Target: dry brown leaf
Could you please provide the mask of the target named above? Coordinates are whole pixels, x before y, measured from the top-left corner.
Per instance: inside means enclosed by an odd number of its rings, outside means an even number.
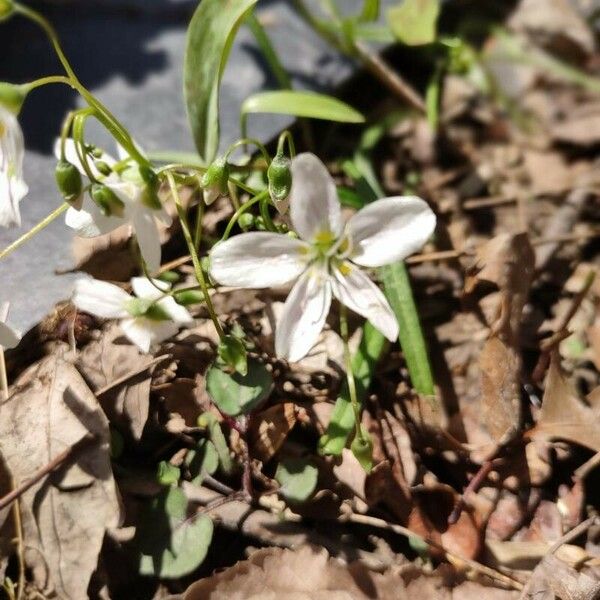
[[[74,459],[34,485],[22,495],[20,505],[23,515],[26,561],[33,570],[34,579],[40,588],[53,588],[58,597],[76,600],[87,597],[87,588],[92,574],[95,570],[106,530],[118,526],[120,510],[110,462],[108,422],[95,397],[74,366],[58,356],[51,356],[27,370],[14,385],[12,396],[1,405],[0,436],[0,452],[17,485],[31,478],[33,474],[64,450],[91,434],[95,439],[77,450]]]
[[[573,185],[575,178],[575,174],[572,168],[568,166],[562,154],[558,152],[544,152],[533,150],[526,150],[524,153],[524,165],[529,177],[531,188],[531,193],[535,195],[558,195],[570,189]]]
[[[503,567],[520,570],[533,570],[538,563],[547,556],[553,544],[541,541],[502,541],[490,540],[485,543],[489,554],[490,565],[496,568]],[[576,566],[590,557],[585,550],[578,546],[563,543],[556,552],[556,556],[561,560],[572,566]]]
[[[183,419],[184,427],[196,427],[198,418],[202,414],[203,410],[198,399],[198,382],[193,379],[179,377],[161,387],[159,394],[163,402],[170,419],[175,419],[179,418]]]
[[[598,426],[600,419],[600,387],[592,391],[584,401],[578,397],[573,387],[562,372],[558,356],[554,354],[551,360],[546,381],[542,406],[537,424],[529,433],[535,440],[562,439],[578,444],[596,451],[600,451],[600,430]]]
[[[593,53],[595,49],[595,41],[593,33],[585,21],[577,12],[568,0],[522,0],[511,17],[508,24],[513,30],[527,34],[543,46],[568,57],[586,55]]]
[[[78,369],[94,391],[110,384],[121,377],[142,367],[152,361],[152,357],[143,354],[133,345],[127,341],[117,324],[109,324],[104,329],[100,338],[84,347],[79,354],[77,364]],[[145,371],[102,395],[100,401],[111,422],[130,432],[134,439],[140,439],[148,417],[151,377],[148,371]]]
[[[555,124],[551,130],[551,135],[555,141],[585,147],[592,147],[600,142],[600,109],[596,106],[596,112],[574,116],[568,118]]]
[[[536,567],[526,588],[521,595],[520,600],[598,600],[600,596],[600,581],[577,571],[554,555],[548,555]]]
[[[279,450],[297,421],[296,407],[293,403],[285,402],[273,406],[253,416],[249,432],[252,455],[265,463],[276,454]]]

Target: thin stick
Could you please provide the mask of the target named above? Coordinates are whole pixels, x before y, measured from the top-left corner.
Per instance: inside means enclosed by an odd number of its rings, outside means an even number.
[[[582,480],[586,478],[588,474],[600,465],[600,451],[595,454],[588,460],[575,470],[574,475],[574,479]]]
[[[415,537],[421,539],[427,544],[440,550],[449,558],[462,562],[474,570],[486,575],[492,579],[500,582],[514,589],[519,590],[523,589],[523,584],[509,576],[475,561],[453,553],[447,550],[440,544],[429,538],[420,535],[403,526],[391,523],[379,518],[360,514],[353,513],[344,516],[342,520],[348,521],[391,531],[405,537]]]
[[[516,202],[516,198],[503,196],[494,196],[490,197],[474,198],[464,201],[461,206],[465,210],[473,210],[504,205],[508,204],[512,204]]]
[[[32,478],[26,481],[17,487],[0,499],[0,510],[4,509],[26,492],[29,489],[43,478],[69,459],[80,447],[97,438],[89,433],[80,440],[74,444],[68,447],[35,473]]]
[[[95,392],[96,397],[98,397],[121,385],[136,376],[144,372],[153,366],[167,359],[171,358],[171,355],[167,354],[155,358],[145,365],[129,372],[106,385]]]
[[[18,579],[17,595],[16,600],[20,600],[23,594],[25,585],[25,568],[24,549],[22,524],[19,501],[17,500],[13,505],[13,515],[17,539],[17,555],[19,572]],[[13,490],[15,487],[13,479]]]
[[[487,460],[482,465],[465,489],[456,504],[447,521],[450,525],[454,524],[458,521],[465,506],[467,499],[472,493],[476,493],[479,488],[493,469],[493,460]]]
[[[554,543],[548,551],[548,554],[554,554],[562,545],[570,543],[585,532],[598,521],[598,517],[595,515],[590,517],[566,533],[558,540]]]
[[[467,253],[463,251],[451,250],[441,251],[414,255],[406,258],[405,261],[408,264],[416,264],[433,261],[442,260],[449,260],[459,258]]]

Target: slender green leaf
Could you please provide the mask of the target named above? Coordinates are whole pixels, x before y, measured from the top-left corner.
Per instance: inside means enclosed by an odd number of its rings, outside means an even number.
[[[236,32],[248,12],[256,4],[257,0],[202,0],[192,18],[187,35],[184,69],[184,88],[187,111],[195,143],[199,153],[207,164],[212,162],[217,153],[219,141],[219,91],[221,79]]]
[[[362,11],[360,15],[359,20],[364,22],[367,21],[374,21],[379,18],[380,4],[379,0],[364,0]]]
[[[387,13],[388,24],[399,41],[407,45],[422,45],[434,42],[437,34],[437,22],[440,10],[440,0],[404,0],[400,5],[389,9]]]
[[[245,132],[247,115],[253,113],[270,113],[281,114],[349,123],[361,123],[365,120],[363,115],[347,104],[333,97],[313,92],[301,91],[282,90],[259,93],[251,96],[244,101],[241,112],[242,128]]]
[[[279,463],[275,474],[275,478],[281,486],[279,492],[289,501],[295,503],[300,503],[306,501],[312,494],[316,487],[318,476],[318,469],[313,465],[304,459],[298,458],[288,458]]]
[[[394,264],[379,268],[379,272],[383,279],[386,296],[395,314],[399,324],[399,339],[413,385],[417,392],[424,395],[433,396],[435,392],[433,378],[431,370],[425,341],[420,324],[417,308],[415,304],[407,271],[403,263],[399,262]]]
[[[283,66],[263,26],[252,11],[246,19],[246,23],[254,36],[257,43],[270,69],[278,83],[279,87],[283,89],[292,89],[291,80],[289,74]]]
[[[202,439],[198,443],[197,448],[189,451],[186,456],[185,463],[189,471],[193,478],[192,481],[195,485],[201,485],[206,476],[214,474],[218,468],[219,464],[219,456],[215,446],[210,440]]]
[[[217,453],[220,466],[224,473],[231,474],[234,468],[228,445],[216,416],[208,411],[198,417],[198,426],[203,429],[206,428],[211,441]]]
[[[363,399],[370,386],[375,366],[388,345],[385,337],[367,321],[364,327],[362,338],[357,351],[352,360],[352,368],[355,379],[357,394],[359,400]],[[347,386],[346,384],[336,402],[326,433],[320,438],[319,449],[320,453],[326,455],[339,455],[346,445],[349,437],[353,431],[355,426],[353,410]]]

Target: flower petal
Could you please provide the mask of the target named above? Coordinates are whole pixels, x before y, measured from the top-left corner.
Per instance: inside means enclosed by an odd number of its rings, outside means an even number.
[[[78,236],[88,238],[94,237],[108,233],[120,226],[124,225],[127,221],[121,217],[115,216],[107,216],[103,215],[100,209],[92,199],[86,195],[83,199],[80,211],[72,207],[67,210],[65,217],[65,224],[69,227],[75,230]]]
[[[164,296],[163,292],[166,292],[170,290],[170,285],[166,282],[156,279],[149,280],[147,277],[135,277],[131,279],[132,288],[134,293],[138,298],[150,300],[158,300]]]
[[[170,318],[174,323],[183,324],[190,324],[194,322],[193,318],[186,308],[178,304],[173,297],[166,297],[157,303],[157,304]]]
[[[170,321],[155,321],[142,317],[137,318],[131,318],[125,319],[121,322],[120,326],[127,338],[140,348],[143,352],[147,353],[153,344],[158,343],[175,335],[179,329],[178,325]]]
[[[417,197],[408,196],[406,197],[390,197],[375,201],[359,211],[349,220],[348,229],[353,247],[351,259],[358,264],[369,267],[376,267],[396,262],[421,249],[435,229],[436,217],[425,201]]]
[[[283,285],[295,279],[305,270],[310,249],[306,243],[281,234],[265,232],[251,232],[240,234],[214,246],[210,254],[210,271],[213,279],[223,285],[251,288],[263,288]]]
[[[131,296],[121,288],[113,284],[107,282],[90,279],[80,279],[75,282],[73,300],[72,300],[76,307],[81,310],[97,316],[101,318],[119,318],[128,317],[128,313],[125,307],[127,302],[131,300]]]
[[[343,225],[341,209],[334,181],[324,165],[313,153],[301,153],[292,160],[292,186],[289,198],[291,222],[301,238],[307,241],[313,241],[321,235],[333,234],[333,239],[337,238],[342,233]]]
[[[294,285],[285,303],[282,315],[277,325],[275,336],[275,348],[277,356],[292,362],[297,361],[304,357],[316,342],[323,327],[328,314],[331,302],[331,289],[327,273],[323,270],[311,267]]]
[[[5,323],[0,321],[0,346],[6,349],[15,348],[13,347],[17,346],[21,338],[20,333],[14,330]]]
[[[346,261],[342,266],[343,275],[340,270],[335,270],[331,283],[333,293],[339,301],[355,312],[366,318],[385,336],[392,342],[397,340],[399,327],[395,316],[387,300],[381,291],[362,270]]]
[[[18,204],[27,193],[28,188],[23,179],[24,143],[23,134],[18,120],[14,114],[0,105],[0,225],[5,226],[16,225],[20,226],[21,220]]]
[[[160,268],[161,260],[161,246],[158,228],[152,210],[140,205],[131,216],[132,224],[136,234],[138,244],[143,258],[149,271],[152,273],[156,271]]]

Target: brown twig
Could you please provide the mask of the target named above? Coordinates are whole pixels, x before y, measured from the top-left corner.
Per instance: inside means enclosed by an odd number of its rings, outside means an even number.
[[[453,509],[447,520],[450,525],[457,523],[466,504],[469,495],[476,493],[487,477],[493,469],[494,465],[494,460],[486,460],[471,480],[463,492]]]
[[[584,480],[590,472],[600,465],[600,450],[574,471],[574,479],[580,480]]]
[[[572,300],[569,309],[560,322],[554,334],[540,343],[541,354],[535,367],[532,374],[532,379],[538,383],[542,380],[550,361],[550,357],[552,353],[560,343],[570,335],[568,328],[569,323],[576,313],[592,285],[596,276],[596,271],[591,270],[587,275],[582,287]]]
[[[144,372],[150,368],[163,361],[171,358],[171,355],[167,354],[155,358],[145,365],[133,370],[118,378],[99,389],[95,393],[96,397],[102,396],[104,394],[121,385],[136,376]]]
[[[76,443],[68,447],[60,453],[44,466],[35,473],[32,478],[24,482],[0,499],[0,510],[4,509],[21,496],[29,489],[38,482],[72,457],[74,453],[84,445],[96,439],[96,437],[88,433]]]
[[[20,600],[23,596],[25,584],[25,568],[24,547],[22,521],[19,502],[16,500],[13,505],[13,515],[15,527],[17,551],[18,569],[18,580],[16,600]],[[14,479],[12,488],[15,489]]]
[[[492,196],[488,197],[474,198],[466,200],[462,203],[462,208],[465,210],[475,210],[515,203],[517,198],[504,196]]]

